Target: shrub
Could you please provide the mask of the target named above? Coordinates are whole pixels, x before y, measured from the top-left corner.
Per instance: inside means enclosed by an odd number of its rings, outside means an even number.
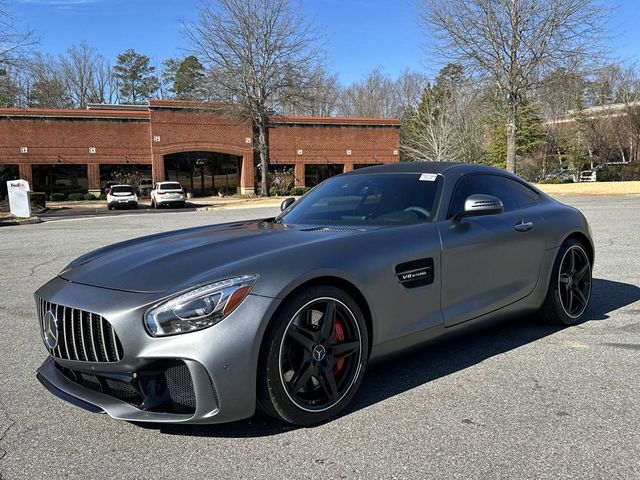
[[[29,192],[29,200],[32,206],[36,207],[45,208],[46,206],[46,193],[42,192]]]
[[[309,191],[311,189],[308,187],[294,187],[290,189],[289,194],[290,195],[295,196],[299,196],[303,195]]]
[[[106,200],[107,197],[106,194],[100,194],[99,198],[98,196],[99,200]]]
[[[290,190],[295,184],[295,180],[294,169],[292,168],[284,167],[268,174],[270,187],[269,191],[270,195],[279,196],[287,195]]]
[[[640,161],[634,161],[622,167],[621,174],[621,179],[624,181],[640,181]]]
[[[541,179],[538,183],[543,184],[559,184],[563,183],[561,179],[557,177],[553,177],[555,178],[545,178]]]
[[[84,195],[84,200],[90,200],[88,201],[97,200],[97,198],[94,194],[88,193]]]
[[[85,199],[85,194],[81,193],[72,193],[68,195],[68,200],[73,201],[81,201]]]
[[[622,179],[621,173],[621,169],[617,167],[613,166],[608,166],[597,170],[596,178],[598,182],[608,182],[621,181]]]
[[[50,201],[62,201],[66,200],[66,195],[63,193],[52,193],[49,198]]]

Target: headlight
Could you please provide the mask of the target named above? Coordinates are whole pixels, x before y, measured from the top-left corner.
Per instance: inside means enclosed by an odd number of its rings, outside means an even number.
[[[244,275],[197,288],[173,298],[151,309],[146,313],[144,318],[147,329],[152,336],[163,336],[172,335],[194,331],[209,327],[219,322],[231,313],[244,299],[249,293],[258,278],[258,275]]]

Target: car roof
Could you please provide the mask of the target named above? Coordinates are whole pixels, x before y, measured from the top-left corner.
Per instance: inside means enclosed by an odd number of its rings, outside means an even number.
[[[109,188],[118,187],[123,187],[134,188],[129,185],[123,184],[114,184],[109,186],[111,187]]]
[[[404,162],[378,165],[369,167],[360,168],[351,172],[347,173],[347,175],[387,173],[421,173],[442,174],[453,171],[457,173],[486,172],[485,173],[504,173],[506,171],[484,165],[453,162],[440,162],[416,161],[414,162]]]

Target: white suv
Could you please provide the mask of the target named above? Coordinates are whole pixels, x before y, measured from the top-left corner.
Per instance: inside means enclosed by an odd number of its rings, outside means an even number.
[[[112,185],[107,194],[107,204],[108,210],[121,207],[138,209],[138,198],[133,188],[128,185]]]
[[[153,208],[158,208],[163,205],[172,205],[182,207],[184,207],[186,199],[184,191],[180,183],[176,182],[159,182],[154,185],[154,187],[151,193],[151,204]]]

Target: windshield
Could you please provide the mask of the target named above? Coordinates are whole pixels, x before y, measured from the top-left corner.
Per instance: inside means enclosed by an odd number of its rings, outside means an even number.
[[[362,174],[338,176],[325,181],[298,201],[279,218],[285,223],[294,224],[405,224],[431,221],[436,195],[441,178],[433,174]]]
[[[159,189],[162,190],[181,190],[182,188],[180,184],[178,183],[162,183],[164,184],[160,184]]]
[[[111,187],[111,194],[118,193],[122,193],[133,194],[133,192],[132,187],[128,186],[113,186],[115,187]]]

